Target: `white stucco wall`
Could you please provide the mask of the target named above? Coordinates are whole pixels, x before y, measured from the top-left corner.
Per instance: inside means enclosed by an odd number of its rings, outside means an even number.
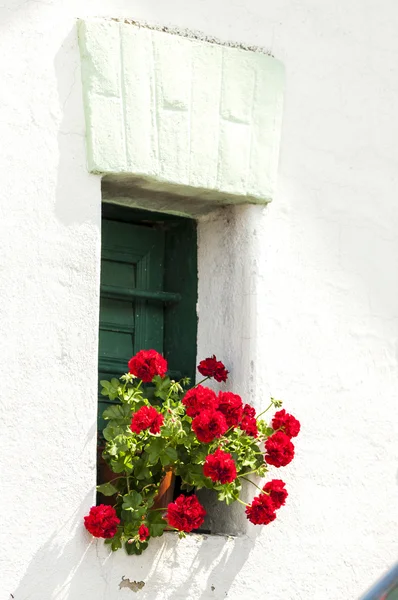
[[[0,470],[2,474],[1,511],[0,598],[20,600],[116,600],[135,597],[130,589],[117,587],[123,576],[146,583],[136,597],[144,600],[248,599],[259,597],[269,600],[340,600],[357,597],[396,557],[397,484],[398,250],[398,184],[397,40],[398,11],[393,0],[380,3],[358,0],[321,3],[310,0],[232,0],[108,1],[8,0],[0,10],[1,139],[0,302],[2,400]],[[101,543],[93,542],[81,527],[82,518],[94,500],[95,466],[96,372],[99,265],[100,180],[86,171],[83,112],[75,19],[92,15],[122,16],[202,30],[208,35],[267,47],[285,64],[287,80],[277,195],[269,207],[235,207],[199,225],[200,315],[199,354],[225,351],[237,391],[254,393],[257,402],[271,393],[282,398],[303,423],[295,461],[282,472],[290,491],[289,502],[272,525],[237,539],[191,537],[178,543],[173,536],[151,542],[151,551],[139,558],[108,554]],[[206,318],[207,286],[204,275],[210,271],[213,296],[222,295],[220,310]],[[220,279],[216,275],[208,254],[220,242],[216,234],[227,241],[220,251]]]

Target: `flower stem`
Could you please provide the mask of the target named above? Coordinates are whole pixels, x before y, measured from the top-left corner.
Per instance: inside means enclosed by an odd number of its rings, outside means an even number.
[[[241,478],[247,475],[249,475],[257,472],[255,471],[257,470],[253,470],[248,472],[241,474],[243,475],[238,475],[239,478]]]
[[[122,478],[124,478],[124,476],[120,476],[115,478],[114,478],[109,481],[108,483],[112,483],[112,482]]]
[[[243,505],[247,507],[250,506],[250,505],[244,502],[238,498],[236,500]]]
[[[244,476],[241,476],[241,478],[250,483],[263,493],[267,493],[266,492],[252,481]]]
[[[195,384],[194,388],[200,385],[207,380],[211,378],[208,376],[207,376],[196,384]]]
[[[156,484],[149,484],[145,486],[144,486],[141,491],[143,491],[148,488],[151,487],[155,487],[158,485]]]
[[[127,490],[129,494],[130,492],[130,487],[129,476],[126,472],[126,476]]]
[[[273,402],[271,402],[269,406],[263,411],[258,415],[256,416],[256,420],[257,419],[263,415],[265,413],[273,406]]]

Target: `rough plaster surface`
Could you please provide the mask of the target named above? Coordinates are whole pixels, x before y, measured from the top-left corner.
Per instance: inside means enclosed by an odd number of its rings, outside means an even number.
[[[3,294],[0,306],[2,394],[0,470],[2,474],[1,511],[0,598],[20,600],[224,600],[344,600],[357,598],[397,557],[398,268],[398,207],[395,196],[398,183],[398,52],[396,3],[300,1],[186,0],[137,0],[133,8],[128,0],[9,1],[0,9],[1,89],[0,286]],[[208,35],[268,47],[286,66],[287,74],[278,191],[269,207],[232,207],[204,220],[199,229],[200,314],[199,356],[215,351],[227,358],[234,388],[261,406],[271,393],[282,398],[304,423],[295,461],[282,472],[291,496],[279,519],[263,530],[252,528],[241,538],[191,536],[186,540],[153,540],[150,551],[140,558],[112,555],[81,528],[82,518],[94,501],[97,337],[99,268],[100,180],[86,170],[80,64],[75,19],[95,15],[123,16],[202,30]],[[146,584],[138,593],[119,586],[123,578]]]
[[[146,190],[171,192],[184,197],[197,197],[227,202],[253,201],[263,203],[272,199],[275,187],[281,124],[284,70],[280,62],[266,54],[208,42],[114,20],[97,19],[80,21],[78,27],[82,61],[82,78],[86,112],[88,163],[90,171],[100,173],[129,173],[140,187]]]

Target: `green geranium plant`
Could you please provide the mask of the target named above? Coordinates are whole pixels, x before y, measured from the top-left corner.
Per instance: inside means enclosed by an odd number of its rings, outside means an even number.
[[[115,497],[114,506],[101,504],[93,507],[85,518],[85,527],[93,536],[104,538],[114,552],[124,546],[128,554],[140,554],[147,548],[150,538],[161,536],[166,529],[177,531],[181,537],[203,525],[206,512],[194,492],[200,488],[215,489],[219,501],[229,504],[236,501],[244,505],[247,517],[253,524],[268,524],[276,518],[276,510],[285,503],[287,492],[283,481],[275,478],[261,487],[250,480],[249,475],[264,477],[270,464],[278,468],[286,465],[294,458],[294,448],[291,438],[297,436],[301,424],[283,409],[275,413],[269,425],[261,416],[273,407],[280,409],[282,402],[272,398],[268,407],[258,417],[253,406],[244,403],[239,395],[226,391],[215,392],[202,384],[210,377],[221,383],[227,381],[228,373],[223,363],[214,356],[201,361],[197,369],[205,378],[192,388],[188,378],[176,382],[168,377],[166,360],[155,350],[141,350],[128,362],[129,373],[108,381],[101,381],[103,395],[116,403],[105,410],[102,417],[108,422],[103,432],[106,441],[103,457],[115,475],[112,480],[96,487],[103,495]],[[170,471],[181,479],[181,495],[164,507],[157,507],[157,499],[162,481]],[[250,481],[259,492],[249,505],[240,499],[242,481]]]

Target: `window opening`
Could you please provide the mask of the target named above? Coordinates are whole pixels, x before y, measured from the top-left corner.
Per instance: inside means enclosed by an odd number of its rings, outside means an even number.
[[[103,202],[99,342],[99,380],[117,377],[126,372],[128,359],[139,350],[152,348],[164,354],[168,362],[170,376],[176,379],[187,376],[194,380],[196,365],[196,346],[197,324],[196,308],[197,296],[197,245],[196,222],[191,219],[130,208]],[[102,458],[104,443],[101,430],[106,426],[101,416],[106,407],[115,402],[101,396],[99,385],[97,482],[102,483],[115,477]],[[113,499],[98,494],[98,503],[113,503]],[[168,487],[167,491],[170,502],[172,491]],[[180,487],[177,480],[176,491]]]

